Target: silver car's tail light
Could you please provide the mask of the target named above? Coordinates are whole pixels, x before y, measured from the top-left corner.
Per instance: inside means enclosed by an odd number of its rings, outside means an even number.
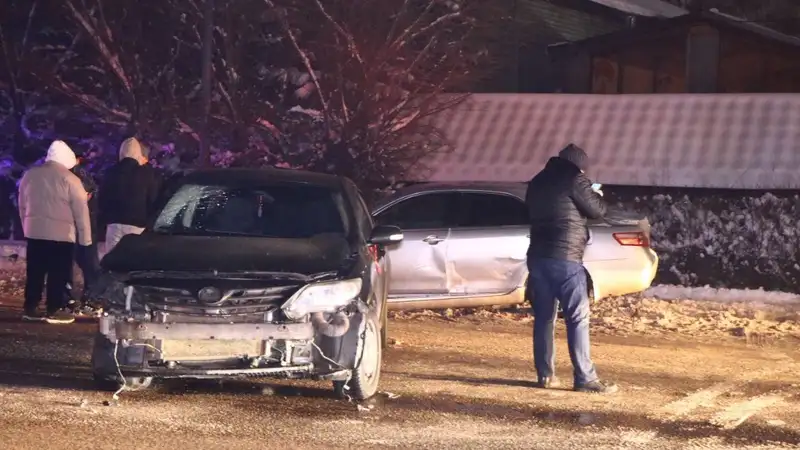
[[[650,246],[649,240],[647,236],[644,232],[622,232],[618,233],[613,233],[613,237],[620,245],[625,246],[648,247]]]

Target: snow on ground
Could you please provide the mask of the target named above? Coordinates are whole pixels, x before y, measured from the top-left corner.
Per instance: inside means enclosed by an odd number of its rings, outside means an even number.
[[[681,334],[715,336],[724,335],[742,337],[755,343],[764,343],[768,340],[789,338],[800,339],[800,295],[789,293],[759,289],[731,289],[704,287],[689,287],[670,285],[656,285],[641,294],[601,300],[595,303],[592,310],[594,327],[608,332],[625,334],[631,332],[653,333],[676,332]]]
[[[773,291],[766,291],[762,289],[736,289],[714,288],[708,286],[700,287],[689,287],[673,285],[656,285],[645,291],[641,296],[667,300],[679,300],[712,301],[724,303],[750,303],[754,305],[782,305],[789,306],[793,304],[800,308],[800,295],[792,293]]]
[[[744,338],[753,343],[764,343],[777,339],[800,339],[800,301],[792,294],[737,290],[724,290],[715,297],[712,289],[697,288],[693,289],[668,286],[657,286],[644,294],[598,300],[592,307],[592,325],[594,329],[612,334],[656,334],[675,333],[686,336],[732,336]],[[777,299],[792,300],[784,302],[773,302]],[[773,300],[770,304],[764,299]]]
[[[746,339],[748,343],[765,344],[779,340],[800,339],[800,295],[760,290],[749,290],[702,288],[690,288],[678,286],[658,285],[640,294],[596,300],[592,306],[592,329],[596,332],[623,336],[634,335],[668,335],[690,337],[734,337]],[[509,309],[461,309],[438,311],[397,312],[392,315],[405,318],[426,317],[439,317],[448,320],[463,318],[477,321],[494,320],[509,320],[528,323],[533,320],[527,305]]]

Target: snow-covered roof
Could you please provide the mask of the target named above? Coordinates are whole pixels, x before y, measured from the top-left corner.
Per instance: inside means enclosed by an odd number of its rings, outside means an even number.
[[[688,11],[682,8],[667,2],[659,0],[589,0],[595,3],[630,14],[649,17],[661,17],[670,18],[680,16],[688,13]]]
[[[575,47],[587,48],[613,46],[629,46],[634,44],[645,36],[654,35],[669,28],[690,26],[700,23],[709,23],[721,27],[726,27],[735,29],[777,42],[793,46],[800,47],[800,37],[792,36],[753,22],[712,9],[713,10],[689,14],[684,14],[669,18],[663,18],[638,27],[627,28],[577,41],[566,41],[548,45],[548,51],[551,56],[556,57],[570,55]]]
[[[590,175],[597,181],[608,184],[752,189],[785,188],[800,189],[800,94],[703,94],[599,95],[539,94],[475,94],[466,102],[440,115],[438,119],[455,150],[428,159],[429,174],[419,173],[420,180],[447,182],[456,181],[525,181],[542,168],[548,158],[572,141],[588,151],[593,162]]]
[[[766,38],[782,42],[796,46],[800,46],[800,38],[786,34],[776,30],[745,19],[743,18],[721,12],[717,9],[713,9],[701,15],[713,21],[722,22],[740,29],[751,32]]]

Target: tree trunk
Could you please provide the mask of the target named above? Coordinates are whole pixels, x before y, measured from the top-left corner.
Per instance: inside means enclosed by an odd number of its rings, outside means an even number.
[[[212,79],[211,66],[213,39],[213,24],[214,0],[204,0],[203,48],[202,51],[202,104],[203,110],[202,125],[200,131],[200,138],[199,167],[206,167],[210,165],[210,139],[209,121],[211,101],[211,85]]]

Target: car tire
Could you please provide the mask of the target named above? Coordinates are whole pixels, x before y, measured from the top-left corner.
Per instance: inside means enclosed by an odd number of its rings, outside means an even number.
[[[370,317],[365,317],[364,326],[357,351],[357,362],[348,382],[337,380],[333,382],[334,393],[341,398],[348,397],[355,400],[365,400],[377,394],[380,378],[382,358],[381,331],[375,319]]]
[[[384,300],[381,316],[380,342],[381,348],[384,350],[388,348],[388,305]]]

